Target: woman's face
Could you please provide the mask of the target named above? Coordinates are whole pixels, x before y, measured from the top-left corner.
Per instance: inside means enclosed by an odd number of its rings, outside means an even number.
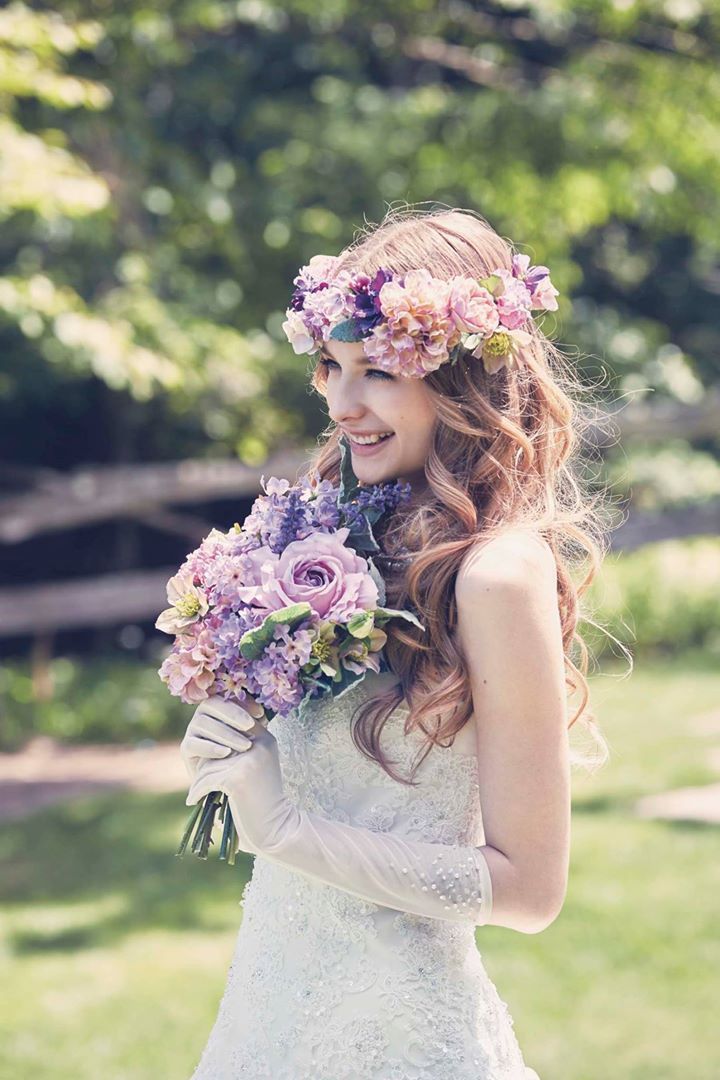
[[[368,485],[396,479],[410,482],[414,493],[425,487],[424,465],[429,453],[436,414],[435,407],[424,379],[390,374],[372,365],[365,355],[361,342],[349,343],[332,340],[325,343],[320,363],[324,366],[326,375],[324,390],[330,417],[346,436],[350,447],[352,468],[359,482]],[[356,448],[352,436],[391,432],[390,437],[372,446]]]

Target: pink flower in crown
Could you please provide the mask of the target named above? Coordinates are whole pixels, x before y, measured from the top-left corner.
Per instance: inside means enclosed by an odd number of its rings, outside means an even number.
[[[349,275],[345,271],[337,280],[330,283],[327,287],[311,293],[306,296],[303,311],[303,316],[305,320],[314,330],[318,338],[323,341],[328,339],[330,331],[335,324],[349,317],[354,313],[354,307],[348,297],[347,290]]]
[[[334,272],[334,268],[338,261],[338,256],[320,254],[316,254],[310,259],[308,264],[302,268],[301,274],[305,277],[309,278],[314,281],[319,281],[328,280]]]
[[[531,344],[532,338],[531,334],[521,329],[507,329],[501,326],[488,338],[480,342],[471,354],[476,358],[482,360],[486,373],[493,375],[503,367],[510,369],[518,367],[518,361],[523,349]]]
[[[339,260],[337,256],[315,255],[300,271],[294,280],[295,287],[292,295],[290,307],[286,310],[286,321],[281,325],[296,354],[315,352],[322,341],[327,339],[330,327],[333,323],[345,317],[348,310],[347,288],[350,277],[349,272],[340,272],[333,277]]]
[[[499,313],[493,296],[486,288],[473,279],[466,277],[455,277],[450,284],[450,308],[452,317],[458,329],[463,332],[487,336],[497,328],[499,321]]]
[[[558,310],[558,304],[556,298],[560,293],[552,284],[549,277],[545,277],[537,286],[533,292],[532,297],[532,309]]]
[[[495,294],[495,298],[498,310],[500,323],[508,329],[516,329],[522,326],[530,317],[531,303],[531,294],[525,283],[517,278],[509,271],[502,269],[495,269],[492,274],[501,279],[501,284]]]
[[[406,376],[421,377],[437,368],[447,359],[449,351],[459,340],[460,334],[450,310],[450,286],[448,282],[435,278],[425,269],[410,270],[402,280],[393,280],[385,283],[379,293],[383,321],[374,328],[372,334],[365,342],[364,350],[367,357],[384,370]]]
[[[295,353],[299,355],[315,351],[316,345],[315,338],[308,328],[303,313],[288,310],[286,321],[282,324],[282,328]]]

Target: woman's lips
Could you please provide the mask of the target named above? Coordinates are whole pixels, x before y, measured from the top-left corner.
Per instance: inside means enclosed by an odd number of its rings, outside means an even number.
[[[390,442],[395,433],[375,443],[362,445],[354,442],[348,437],[352,453],[361,456],[371,456],[379,452],[384,446]]]

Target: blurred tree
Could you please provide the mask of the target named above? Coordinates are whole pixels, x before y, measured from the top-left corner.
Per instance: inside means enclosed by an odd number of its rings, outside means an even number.
[[[692,403],[718,378],[720,266],[720,76],[717,68],[720,6],[710,0],[614,2],[610,0],[500,0],[490,4],[332,0],[320,7],[305,0],[122,0],[67,0],[52,8],[13,2],[0,13],[0,99],[3,103],[0,208],[5,226],[0,241],[0,452],[14,445],[22,462],[39,465],[232,450],[248,461],[261,461],[269,448],[314,435],[322,418],[305,385],[306,358],[294,356],[280,331],[294,273],[314,252],[339,250],[363,222],[381,219],[387,202],[427,200],[474,207],[536,260],[550,265],[562,296],[554,335],[590,355],[578,360],[595,378],[603,365],[613,389],[630,392],[652,386],[658,394]]]

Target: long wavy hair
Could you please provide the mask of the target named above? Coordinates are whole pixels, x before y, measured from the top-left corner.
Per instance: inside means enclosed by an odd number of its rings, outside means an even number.
[[[595,745],[595,754],[581,755],[570,749],[570,763],[599,768],[609,757],[608,746],[589,707],[588,648],[578,630],[582,598],[596,574],[607,549],[609,528],[604,524],[604,491],[592,491],[579,462],[584,430],[592,422],[582,404],[588,390],[560,351],[531,319],[532,340],[518,366],[488,376],[479,361],[447,363],[423,377],[436,405],[436,416],[431,447],[424,466],[428,494],[382,517],[374,529],[383,554],[377,560],[387,584],[387,605],[398,609],[411,604],[426,628],[425,634],[399,619],[387,623],[386,659],[398,682],[387,691],[363,700],[353,712],[352,736],[357,748],[399,782],[413,784],[415,772],[434,745],[449,746],[474,713],[467,667],[451,636],[456,625],[455,578],[464,556],[474,546],[512,527],[531,527],[549,543],[557,563],[557,599],[561,622],[568,696],[579,691],[581,701],[567,728],[581,720]],[[424,210],[390,208],[380,225],[364,229],[340,255],[335,269],[374,274],[381,266],[400,274],[414,268],[430,268],[434,276],[446,279],[456,275],[487,276],[495,266],[510,269],[514,248],[475,211],[447,208]],[[380,746],[381,732],[397,706],[408,704],[405,734],[417,728],[427,736],[407,780],[395,772]],[[332,421],[320,435],[318,448],[300,472],[339,482],[341,430]],[[322,395],[326,376],[316,363],[309,372],[311,387]]]

